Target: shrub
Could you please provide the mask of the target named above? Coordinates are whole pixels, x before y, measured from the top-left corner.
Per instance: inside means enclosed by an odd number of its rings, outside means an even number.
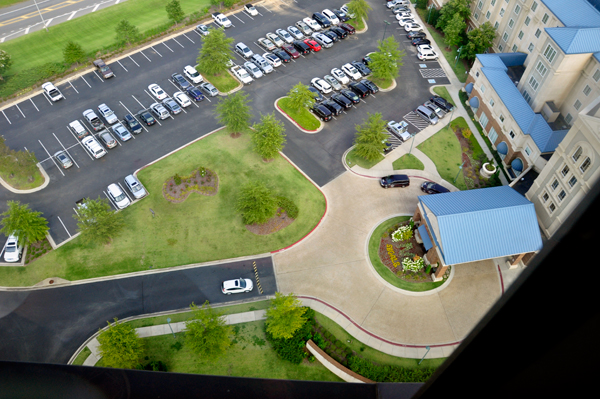
[[[159,360],[160,361],[152,361],[147,364],[146,365],[141,367],[141,369],[151,371],[157,371],[166,372],[168,371],[167,366],[165,363]]]
[[[355,356],[350,356],[348,359],[348,368],[362,376],[377,382],[425,382],[433,373],[435,369],[429,368],[406,368],[397,366],[383,365],[378,365],[368,360]]]
[[[326,345],[326,344],[321,334],[319,333],[315,333],[313,336],[313,340],[316,345],[320,348],[324,350]]]
[[[311,330],[313,329],[314,323],[314,311],[310,314],[310,308],[305,313],[308,317],[306,323],[294,333],[292,337],[288,339],[279,338],[275,338],[265,329],[267,339],[272,345],[275,351],[282,359],[287,360],[295,364],[299,364],[307,355],[305,347],[307,341],[312,338]]]
[[[277,204],[277,205],[285,211],[290,218],[295,219],[297,218],[299,213],[299,209],[297,205],[291,200],[282,196],[276,196]]]
[[[411,225],[400,226],[396,231],[395,230],[392,234],[392,241],[396,242],[408,240],[408,239],[412,238],[413,234],[413,232],[410,226]]]
[[[463,130],[462,128],[462,132],[463,138],[464,136],[467,140],[471,135],[472,133],[470,129],[468,128],[464,128]]]
[[[419,271],[424,267],[424,263],[423,258],[422,258],[417,255],[416,254],[412,260],[410,257],[405,258],[402,260],[402,264],[404,271],[408,271],[413,272],[415,273]]]
[[[177,174],[175,174],[174,178],[173,178],[176,185],[180,185],[182,181],[181,177]]]

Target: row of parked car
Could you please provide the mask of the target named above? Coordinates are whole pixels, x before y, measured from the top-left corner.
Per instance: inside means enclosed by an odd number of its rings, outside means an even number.
[[[431,124],[437,124],[439,120],[443,118],[446,114],[452,111],[454,107],[450,102],[439,96],[433,96],[429,100],[425,102],[421,105],[416,108],[415,113],[424,120]]]
[[[393,7],[392,9],[400,26],[404,27],[407,33],[407,37],[411,40],[411,44],[417,47],[417,58],[420,60],[434,60],[438,58],[438,55],[433,48],[430,41],[426,39],[426,35],[423,31],[423,27],[416,22],[405,0],[394,0],[387,3],[389,8]]]

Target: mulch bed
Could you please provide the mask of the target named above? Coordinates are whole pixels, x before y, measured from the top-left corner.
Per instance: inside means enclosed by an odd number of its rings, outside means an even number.
[[[464,162],[462,172],[468,189],[490,187],[494,185],[492,182],[480,175],[480,170],[483,164],[481,160],[473,158],[473,151],[469,139],[464,137],[460,128],[453,128],[453,131],[460,144],[462,152],[462,161]]]
[[[292,223],[295,219],[288,217],[287,213],[280,208],[277,209],[276,215],[264,224],[260,224],[246,225],[246,228],[251,232],[257,235],[267,235],[278,231],[286,227]]]
[[[28,246],[26,258],[25,263],[26,265],[30,263],[49,252],[53,249],[52,248],[48,240],[45,237],[44,239],[33,243]]]
[[[424,247],[416,241],[414,233],[411,239],[400,242],[394,242],[391,238],[391,232],[395,231],[401,226],[410,224],[408,222],[404,222],[398,224],[384,233],[380,241],[378,254],[381,261],[390,271],[403,280],[416,283],[423,282],[432,282],[431,276],[426,273],[424,268],[420,271],[416,273],[408,272],[404,272],[401,263],[404,258],[412,258],[416,255],[423,257],[425,253]],[[396,258],[394,261],[391,257],[391,255],[388,249],[390,245]],[[412,244],[412,248],[407,248],[408,243]]]
[[[203,168],[198,168],[189,176],[181,177],[181,184],[175,184],[175,177],[172,177],[163,184],[163,197],[168,201],[172,203],[180,203],[186,200],[189,195],[193,192],[196,192],[202,195],[211,196],[218,194],[218,177],[215,172],[207,168],[204,168],[206,175],[202,176],[201,171]]]

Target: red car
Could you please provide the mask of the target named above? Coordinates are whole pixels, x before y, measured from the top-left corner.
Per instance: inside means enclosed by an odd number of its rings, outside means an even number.
[[[300,53],[295,49],[295,47],[290,44],[285,44],[281,46],[282,51],[283,50],[294,59],[296,59],[300,57]]]
[[[354,27],[351,25],[347,23],[343,23],[339,25],[341,28],[350,34],[350,35],[355,34],[356,31]]]
[[[304,43],[310,47],[312,51],[316,52],[321,50],[321,47],[315,40],[311,39],[306,39],[305,38]]]

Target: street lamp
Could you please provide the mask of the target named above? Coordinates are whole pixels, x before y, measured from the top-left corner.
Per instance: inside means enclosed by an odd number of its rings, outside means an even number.
[[[464,162],[460,165],[459,170],[453,182],[453,184],[455,183],[463,167],[465,161],[462,161]]]
[[[432,3],[429,8],[428,18],[427,19],[427,23],[429,23],[429,21],[432,9],[434,8],[434,4]]]
[[[384,31],[382,41],[382,43],[385,37],[387,26],[391,24],[389,21],[385,20],[384,21]]]
[[[416,135],[416,133],[411,135],[412,139],[411,144],[411,146],[408,154],[410,157],[414,143],[414,138]]]
[[[455,69],[462,49],[462,46],[460,46],[457,52],[457,56],[455,58]]]
[[[167,321],[172,333],[174,338],[176,338],[176,337],[170,324],[171,320],[171,318],[167,318]]]
[[[39,14],[43,24],[46,31],[47,33],[48,31],[48,29],[42,16],[41,12],[39,8],[36,0],[34,0],[35,5],[37,10]]]
[[[430,351],[430,347],[428,346],[426,346],[427,351],[426,352],[422,358],[419,362],[418,365],[420,365],[422,361],[423,361],[425,357],[428,353]]]

